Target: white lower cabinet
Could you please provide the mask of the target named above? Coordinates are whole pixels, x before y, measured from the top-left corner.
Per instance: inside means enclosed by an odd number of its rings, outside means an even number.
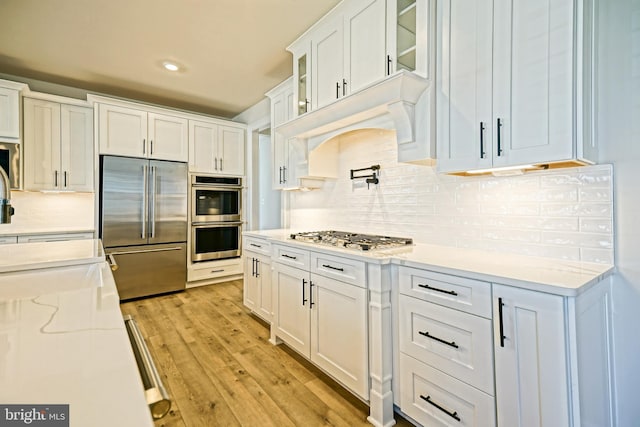
[[[271,322],[273,317],[272,304],[271,269],[270,247],[270,243],[259,239],[250,238],[246,238],[243,244],[244,250],[244,267],[243,300],[244,305],[267,322]]]
[[[354,393],[367,401],[369,397],[369,387],[367,307],[367,294],[364,282],[354,285],[309,271],[309,267],[303,269],[284,264],[300,263],[307,266],[309,258],[316,259],[318,255],[297,249],[290,251],[288,247],[275,247],[273,253],[286,263],[277,261],[273,263],[272,283],[274,287],[274,315],[272,327],[272,341],[279,339],[306,357]]]
[[[564,426],[581,425],[572,420],[570,367],[571,365],[567,346],[569,329],[565,317],[565,298],[561,296],[532,291],[501,285],[494,285],[494,317],[496,384],[498,423],[502,426]]]
[[[493,397],[479,390],[405,354],[401,354],[401,363],[403,367],[401,376],[402,392],[402,411],[424,426],[495,426],[495,407]]]
[[[397,314],[399,334],[398,344],[400,408],[404,413],[425,426],[456,425],[515,427],[548,427],[615,426],[612,385],[611,283],[607,279],[592,285],[575,296],[560,295],[432,272],[427,270],[400,266],[398,270]]]
[[[229,259],[201,262],[193,262],[188,266],[187,273],[187,287],[192,287],[219,282],[233,278],[230,276],[240,276],[243,272],[243,264],[241,258],[233,258]]]
[[[403,412],[423,425],[470,426],[495,426],[494,373],[492,344],[493,340],[491,317],[491,283],[447,275],[415,268],[399,267],[399,293],[398,306],[400,374],[400,405]]]

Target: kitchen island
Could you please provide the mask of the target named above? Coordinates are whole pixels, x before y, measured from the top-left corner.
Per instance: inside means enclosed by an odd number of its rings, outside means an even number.
[[[41,405],[68,404],[70,426],[153,426],[140,377],[120,310],[118,293],[100,241],[90,239],[60,242],[28,243],[0,246],[0,384],[0,404]]]

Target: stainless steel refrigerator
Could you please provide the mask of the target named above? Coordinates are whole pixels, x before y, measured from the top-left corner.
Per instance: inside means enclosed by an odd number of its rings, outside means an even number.
[[[111,264],[120,299],[124,300],[169,292],[183,290],[186,282],[187,199],[188,187],[186,163],[110,156],[102,156],[100,166],[101,177],[100,186],[100,212],[101,222],[100,233],[108,260]]]

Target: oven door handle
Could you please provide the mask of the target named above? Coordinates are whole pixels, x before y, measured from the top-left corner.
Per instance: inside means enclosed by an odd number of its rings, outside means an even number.
[[[235,221],[231,222],[193,222],[192,224],[192,228],[204,228],[219,227],[236,226],[240,226],[243,224],[242,221]]]

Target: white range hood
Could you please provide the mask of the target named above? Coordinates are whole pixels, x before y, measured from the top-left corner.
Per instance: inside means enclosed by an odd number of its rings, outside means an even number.
[[[302,115],[279,126],[274,130],[286,139],[295,139],[306,146],[307,155],[305,161],[311,163],[313,159],[313,151],[322,149],[322,144],[332,138],[343,133],[361,129],[381,128],[395,130],[398,144],[409,144],[415,142],[420,132],[416,132],[416,105],[421,97],[430,86],[431,81],[412,72],[402,70],[381,81],[323,107]],[[321,179],[323,176],[297,176],[302,179],[306,178]]]

